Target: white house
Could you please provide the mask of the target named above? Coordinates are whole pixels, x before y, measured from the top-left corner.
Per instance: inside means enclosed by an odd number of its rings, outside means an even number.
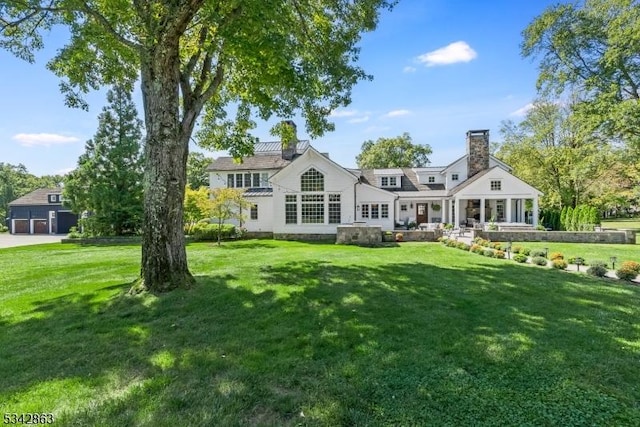
[[[306,141],[297,141],[284,146],[280,142],[256,144],[253,156],[244,159],[242,163],[236,163],[231,157],[219,157],[208,167],[211,188],[230,187],[245,189],[245,198],[253,204],[243,225],[248,231],[271,233],[278,235],[302,235],[335,234],[337,225],[358,222],[382,226],[382,230],[391,230],[414,223],[422,228],[444,223],[468,226],[486,224],[490,222],[501,224],[538,225],[538,198],[542,193],[510,173],[512,168],[489,154],[489,135],[487,130],[467,131],[467,154],[447,166],[439,167],[377,169],[364,170],[344,168],[333,161],[325,154],[319,152]]]

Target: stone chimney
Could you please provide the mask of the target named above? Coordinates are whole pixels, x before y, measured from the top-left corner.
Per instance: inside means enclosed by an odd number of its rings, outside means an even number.
[[[297,152],[297,127],[295,123],[291,120],[286,120],[282,122],[285,126],[289,126],[292,130],[293,137],[291,139],[282,141],[282,158],[285,160],[292,160],[295,156]]]
[[[480,172],[489,168],[489,130],[471,130],[467,132],[467,151],[468,157],[467,161],[468,165],[468,179]]]

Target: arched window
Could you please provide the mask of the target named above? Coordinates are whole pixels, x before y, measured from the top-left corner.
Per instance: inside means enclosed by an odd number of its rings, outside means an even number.
[[[300,184],[302,192],[315,192],[324,191],[324,177],[322,173],[313,168],[311,168],[302,174]]]

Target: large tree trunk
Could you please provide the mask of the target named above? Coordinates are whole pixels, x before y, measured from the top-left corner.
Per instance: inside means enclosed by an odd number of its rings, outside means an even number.
[[[187,288],[195,281],[188,270],[183,225],[183,206],[189,137],[180,126],[179,103],[179,67],[178,44],[177,39],[174,45],[156,47],[155,52],[147,58],[143,58],[141,81],[144,105],[146,129],[144,187],[144,222],[143,226],[141,276],[136,289],[154,292],[164,292],[177,288]]]

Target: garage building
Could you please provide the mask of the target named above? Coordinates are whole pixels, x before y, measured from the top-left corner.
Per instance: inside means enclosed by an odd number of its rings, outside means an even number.
[[[78,216],[69,210],[63,203],[61,188],[45,188],[36,190],[21,197],[9,203],[9,216],[8,225],[12,234],[67,234],[72,226],[77,226],[78,222]]]

